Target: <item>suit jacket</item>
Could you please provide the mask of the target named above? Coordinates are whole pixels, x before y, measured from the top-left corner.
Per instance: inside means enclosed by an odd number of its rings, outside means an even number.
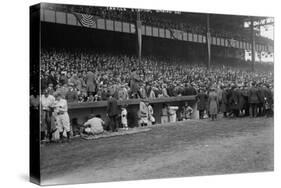
[[[112,98],[109,98],[107,106],[107,112],[108,116],[114,116],[119,114],[118,106],[117,104],[117,100],[115,98],[111,97]]]
[[[265,101],[265,99],[264,99],[266,96],[266,92],[265,88],[261,87],[258,88],[257,96],[258,94],[259,103],[264,103]]]
[[[267,101],[270,105],[273,104],[273,95],[270,89],[268,88],[266,88],[265,91],[265,96],[267,99]]]
[[[197,98],[198,102],[198,107],[197,105],[198,110],[205,110],[207,105],[208,99],[208,95],[204,93],[199,93],[196,98]]]
[[[239,108],[239,98],[240,92],[239,94],[239,89],[235,88],[237,89],[234,89],[231,91],[230,104],[231,109],[235,109],[238,110]]]
[[[258,91],[256,87],[251,87],[249,90],[249,94],[248,99],[249,103],[257,103],[255,104],[259,103],[258,95]]]
[[[223,90],[222,90],[222,97],[220,109],[222,112],[227,112],[228,110],[228,102],[227,95],[227,91]]]
[[[218,88],[216,92],[217,92],[218,97],[218,101],[221,102],[222,100],[222,91],[223,93],[222,89]]]

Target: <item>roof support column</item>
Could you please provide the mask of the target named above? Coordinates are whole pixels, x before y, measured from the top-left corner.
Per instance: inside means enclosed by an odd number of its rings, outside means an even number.
[[[254,25],[254,21],[252,16],[251,19],[251,27],[250,25],[251,29],[251,47],[252,45],[251,52],[251,57],[252,63],[251,67],[253,72],[254,72],[255,56],[255,38]]]
[[[206,39],[207,49],[207,58],[208,56],[207,64],[208,62],[207,67],[209,71],[211,64],[211,40],[210,25],[210,17],[208,13],[206,16],[206,37],[207,41]]]

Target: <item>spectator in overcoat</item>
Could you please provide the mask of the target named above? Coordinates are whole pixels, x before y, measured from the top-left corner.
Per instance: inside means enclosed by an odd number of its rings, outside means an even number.
[[[262,84],[259,84],[257,88],[258,92],[257,91],[259,102],[257,106],[258,110],[258,116],[262,116],[264,115],[264,111],[265,99],[266,91],[264,87],[262,87]]]
[[[227,117],[228,107],[228,105],[227,92],[225,88],[226,87],[222,87],[222,97],[221,101],[220,110],[223,114],[224,117]]]
[[[109,125],[112,132],[117,132],[118,130],[118,118],[117,120],[119,112],[117,101],[112,95],[111,95],[108,100],[107,105],[107,114],[109,118]]]
[[[140,80],[141,82],[139,75],[138,77],[136,69],[132,69],[132,72],[130,76],[129,87],[130,85],[131,97],[134,98],[139,98],[141,97],[139,93],[139,86]]]
[[[233,85],[231,90],[230,105],[232,112],[234,116],[235,117],[239,117],[239,94],[240,96],[239,90],[236,85]]]
[[[199,111],[199,118],[202,119],[203,119],[204,113],[204,112],[206,109],[207,104],[208,100],[208,96],[207,95],[204,91],[203,89],[200,89],[199,93],[196,98],[198,102],[197,108]]]
[[[257,105],[259,102],[258,95],[258,91],[256,87],[256,83],[254,82],[253,81],[251,88],[249,90],[249,96],[250,112],[250,117],[256,117],[257,115]]]
[[[218,107],[218,96],[215,90],[215,88],[211,87],[210,89],[209,98],[208,96],[209,109],[209,113],[211,117],[211,120],[213,120],[217,119]]]
[[[96,84],[95,75],[92,71],[88,71],[86,77],[86,83],[88,95],[93,94],[93,97],[96,93]]]

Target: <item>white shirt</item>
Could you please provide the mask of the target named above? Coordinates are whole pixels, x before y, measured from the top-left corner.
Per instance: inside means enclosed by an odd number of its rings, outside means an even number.
[[[50,96],[49,94],[47,98],[45,95],[42,95],[40,99],[42,107],[43,110],[47,110],[51,109],[49,107],[53,106],[55,102],[55,97],[51,95]]]
[[[92,133],[98,133],[103,132],[103,127],[104,121],[102,119],[95,117],[91,119],[89,119],[85,124],[84,122],[84,126],[86,126],[90,125]]]
[[[172,115],[176,114],[176,112],[178,109],[178,107],[176,106],[169,106],[169,114]]]

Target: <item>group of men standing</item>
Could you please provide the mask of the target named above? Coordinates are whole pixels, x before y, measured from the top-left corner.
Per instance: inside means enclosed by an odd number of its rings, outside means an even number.
[[[200,88],[196,98],[197,100],[197,109],[199,112],[199,118],[203,119],[205,114],[213,120],[217,119],[217,113],[223,113],[224,117],[237,117],[248,116],[252,117],[263,116],[273,116],[273,91],[268,84],[252,82],[250,87],[243,85],[236,85],[234,84],[226,86],[222,85],[217,86],[213,86],[206,90]],[[47,89],[40,98],[41,110],[41,138],[43,139],[47,138],[51,141],[56,131],[60,140],[66,136],[68,141],[70,138],[70,119],[68,113],[67,101],[59,92],[53,95],[51,95],[49,90]],[[117,100],[113,94],[109,96],[106,113],[108,117],[110,130],[114,132],[118,131],[119,125],[119,119],[120,112]],[[155,123],[155,119],[153,116],[153,108],[149,104],[147,99],[141,99],[139,109],[139,118],[140,120],[138,124],[142,126],[150,123]],[[133,75],[130,84],[131,87],[136,87],[132,95],[137,95],[137,84]],[[123,108],[124,113],[127,117],[127,112],[125,108]],[[88,83],[88,87],[92,87],[90,83]],[[126,126],[128,121],[124,121]],[[194,112],[189,112],[187,113],[191,114]]]
[[[268,84],[252,82],[250,87],[243,85],[239,85],[221,86],[212,89],[216,92],[214,93],[208,90],[200,89],[200,90],[197,96],[198,102],[198,107],[200,119],[204,119],[203,118],[205,111],[207,115],[216,114],[220,112],[223,113],[224,117],[237,117],[248,116],[252,117],[263,116],[273,116],[273,92]],[[211,113],[211,107],[213,110],[216,105],[215,112]],[[212,98],[214,98],[215,103],[210,103]],[[212,97],[210,97],[210,93],[212,93]]]
[[[68,113],[68,107],[67,102],[62,96],[60,93],[56,93],[55,96],[51,95],[49,92],[49,90],[45,90],[43,95],[40,97],[41,113],[41,140],[49,139],[47,140],[52,141],[53,141],[53,137],[55,137],[56,132],[57,134],[58,140],[63,140],[64,138],[64,132],[69,142],[70,138],[70,119]]]

